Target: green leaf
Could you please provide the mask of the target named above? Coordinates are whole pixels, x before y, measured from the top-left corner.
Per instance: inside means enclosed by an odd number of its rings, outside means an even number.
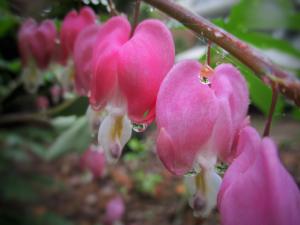
[[[81,152],[87,149],[87,148],[91,142],[91,137],[86,116],[82,116],[68,129],[57,138],[57,139],[48,150],[47,159],[50,160],[58,157],[69,152],[74,151]]]
[[[240,30],[262,30],[279,29],[283,29],[287,28],[289,29],[300,30],[300,23],[297,23],[295,19],[299,18],[299,14],[297,14],[291,1],[283,0],[241,0],[240,3],[234,6],[228,19],[228,24]]]

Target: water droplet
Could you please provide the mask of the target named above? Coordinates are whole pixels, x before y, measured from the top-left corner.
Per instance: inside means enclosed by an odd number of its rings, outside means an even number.
[[[141,133],[139,132],[144,132],[147,128],[147,126],[149,125],[145,124],[132,123],[133,128],[132,129],[136,132]]]
[[[100,3],[99,0],[91,0],[91,3],[95,5],[98,5]]]
[[[87,5],[90,3],[89,0],[82,0],[83,3]]]
[[[195,168],[192,168],[191,170],[187,172],[184,176],[190,177],[191,176],[195,176],[199,173],[198,172]]]
[[[224,36],[223,33],[222,33],[218,31],[214,33],[217,38],[220,38]]]
[[[155,9],[152,7],[150,7],[149,10],[150,12],[154,12]]]
[[[202,84],[209,85],[210,83],[209,79],[208,78],[203,76],[199,76],[199,79]]]

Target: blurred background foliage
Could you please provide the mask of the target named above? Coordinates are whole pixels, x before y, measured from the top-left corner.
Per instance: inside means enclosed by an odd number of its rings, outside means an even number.
[[[43,77],[44,81],[37,94],[26,93],[20,81],[21,65],[17,46],[16,35],[20,24],[26,17],[33,17],[39,21],[48,18],[55,19],[58,29],[64,16],[72,8],[78,9],[86,4],[92,7],[103,21],[109,18],[104,1],[96,0],[45,0],[41,1],[25,0],[0,0],[0,7],[0,178],[1,182],[0,189],[0,225],[23,224],[63,225],[76,223],[51,210],[40,210],[35,206],[43,204],[43,192],[51,190],[64,190],[64,184],[58,182],[53,177],[45,175],[32,166],[41,162],[50,165],[64,155],[76,152],[81,153],[88,147],[92,140],[85,115],[88,104],[88,99],[82,97],[72,96],[55,103],[50,100],[50,108],[45,112],[39,111],[35,103],[38,95],[50,96],[49,88],[55,81],[54,76],[49,70]],[[225,5],[225,1],[190,1],[179,2],[199,14],[203,14],[216,24],[259,50],[279,66],[300,78],[300,12],[300,2],[296,0],[250,0],[230,1],[233,5]],[[173,32],[176,45],[177,59],[188,58],[197,58],[203,63],[206,59],[206,48],[207,42],[205,38],[194,35],[180,24],[145,4],[142,4],[140,19],[151,17],[159,18],[165,21]],[[212,45],[212,66],[225,62],[233,63],[240,69],[248,81],[252,101],[250,110],[252,115],[267,115],[271,98],[271,90],[266,86],[246,67],[225,51],[217,46]],[[153,138],[149,142],[143,134],[135,134],[126,147],[123,159],[125,163],[134,164],[139,161],[145,161],[149,153],[149,147]],[[132,178],[138,192],[151,196],[155,194],[157,188],[164,178],[155,171],[148,172],[139,169],[132,174]],[[280,97],[276,109],[275,118],[290,117],[296,120],[300,120],[300,110],[284,98]],[[126,13],[131,20],[133,16],[134,1],[114,0],[118,11]],[[218,11],[203,11],[204,7],[212,2],[217,2],[219,7]],[[201,12],[196,11],[200,8]]]

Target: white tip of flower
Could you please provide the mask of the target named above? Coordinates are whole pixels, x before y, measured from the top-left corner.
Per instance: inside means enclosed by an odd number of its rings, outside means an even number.
[[[30,93],[36,93],[38,89],[42,82],[42,73],[40,69],[36,66],[34,65],[30,65],[26,67],[25,67],[22,72],[22,82],[23,80],[25,90],[29,92]]]
[[[189,196],[189,205],[193,208],[195,217],[207,217],[216,206],[217,202],[217,196],[220,188],[221,182],[221,178],[214,170],[210,169],[211,170],[201,170],[201,172],[195,176],[185,177],[185,181],[187,188]]]
[[[130,138],[131,136],[132,129],[130,121],[126,115],[122,115],[108,114],[101,124],[99,129],[98,136],[98,142],[103,148],[105,152],[108,162],[112,163],[117,161],[121,155],[122,151],[123,148]]]

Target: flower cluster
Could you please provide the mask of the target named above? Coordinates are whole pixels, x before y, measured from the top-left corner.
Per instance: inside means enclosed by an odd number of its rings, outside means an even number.
[[[220,211],[222,224],[227,225],[249,224],[280,225],[288,224],[295,225],[299,224],[300,200],[300,193],[297,186],[278,158],[276,146],[270,138],[261,138],[251,125],[248,115],[249,95],[246,80],[232,64],[222,64],[214,68],[195,61],[185,61],[174,64],[175,50],[171,32],[161,21],[151,19],[141,22],[133,31],[126,17],[116,15],[102,24],[97,22],[94,12],[89,8],[82,8],[79,13],[72,11],[65,17],[59,36],[52,21],[47,20],[38,25],[32,20],[27,20],[22,26],[19,33],[19,43],[24,69],[24,76],[34,76],[33,80],[37,80],[37,71],[46,69],[52,60],[66,68],[60,75],[64,87],[68,86],[73,78],[77,93],[89,97],[90,106],[87,113],[91,122],[91,130],[98,126],[98,147],[91,147],[82,158],[82,165],[91,170],[95,177],[103,175],[104,162],[102,147],[109,163],[118,160],[126,143],[130,139],[132,130],[141,131],[155,120],[158,130],[156,152],[165,167],[175,175],[186,175],[190,195],[190,204],[197,216],[207,216],[217,205]],[[215,169],[218,161],[230,165],[222,179]],[[121,215],[124,209],[118,206]],[[107,219],[113,217],[108,213]]]

